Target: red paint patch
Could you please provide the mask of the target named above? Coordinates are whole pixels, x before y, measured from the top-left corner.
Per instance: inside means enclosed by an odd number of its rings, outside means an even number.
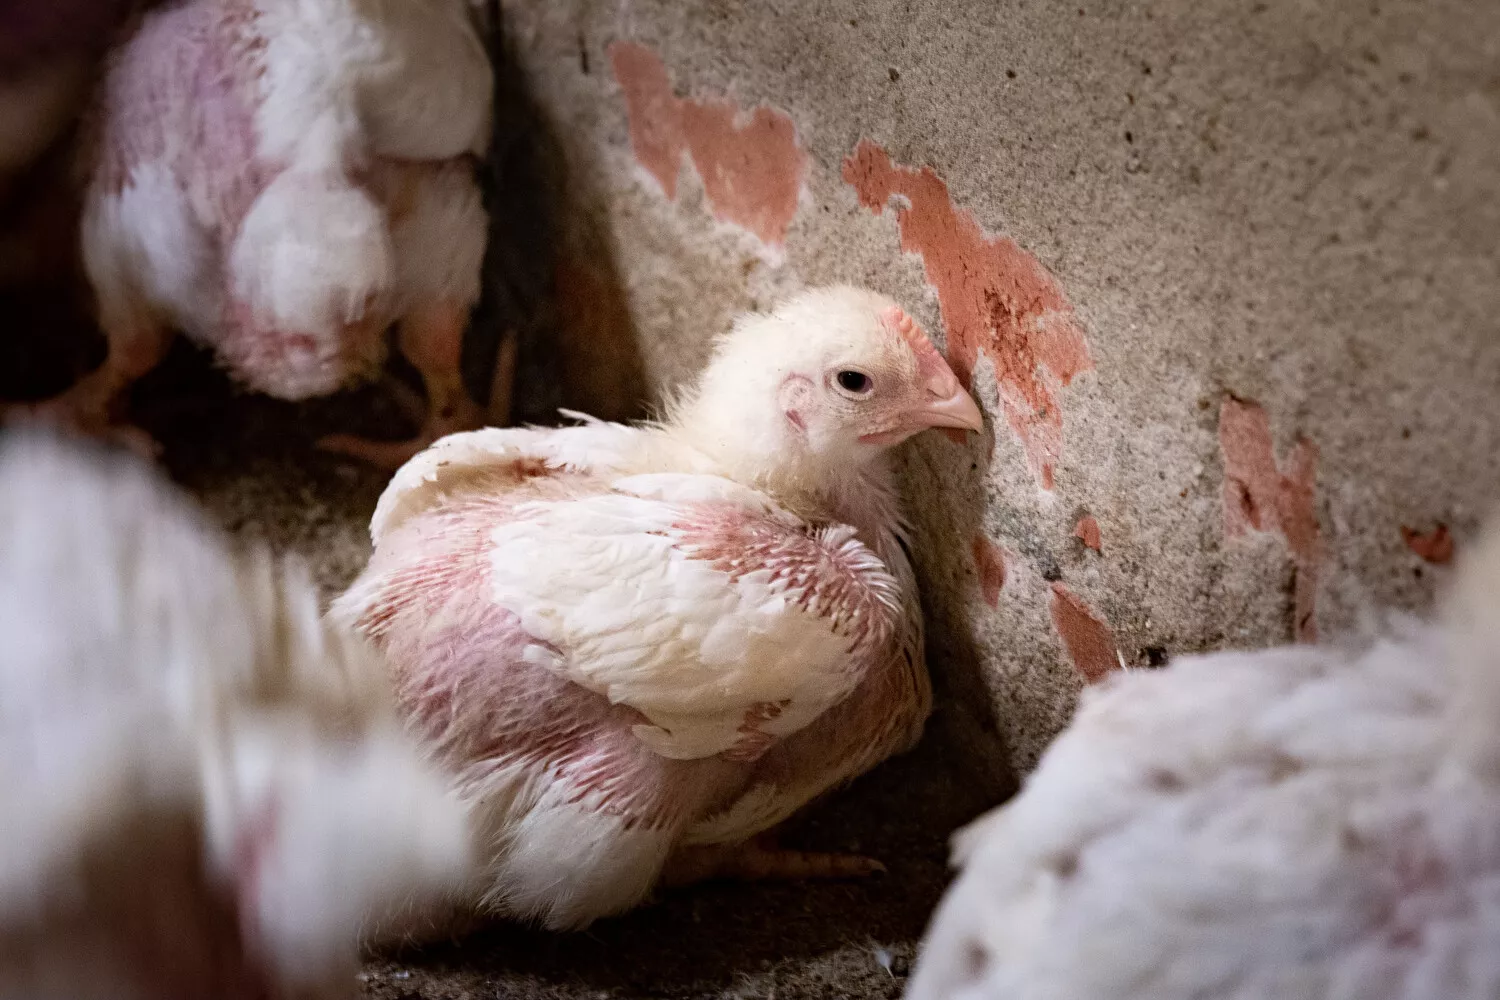
[[[1322,559],[1320,530],[1314,506],[1314,495],[1318,449],[1312,442],[1299,438],[1286,463],[1285,473],[1277,467],[1268,416],[1259,404],[1230,397],[1226,398],[1221,408],[1219,434],[1225,465],[1223,496],[1224,531],[1227,537],[1237,537],[1251,531],[1277,532],[1284,535],[1296,566],[1294,632],[1298,641],[1311,642],[1317,639],[1315,612],[1316,587]]]
[[[1100,529],[1097,521],[1092,515],[1086,515],[1078,521],[1073,534],[1087,547],[1097,552],[1102,552],[1102,541]]]
[[[683,132],[680,102],[673,92],[670,78],[663,63],[655,53],[641,45],[628,42],[616,42],[609,47],[609,54],[616,79],[624,91],[632,147],[639,163],[657,179],[668,199],[675,199],[677,176],[686,141]]]
[[[1400,529],[1405,543],[1414,553],[1427,562],[1440,565],[1449,563],[1453,557],[1454,549],[1453,541],[1449,530],[1445,524],[1439,523],[1432,531],[1424,533],[1403,525]]]
[[[1006,577],[1003,552],[982,534],[975,536],[972,542],[972,551],[984,600],[993,609],[998,607],[999,599]]]
[[[1096,683],[1120,666],[1117,647],[1110,628],[1075,594],[1061,583],[1054,582],[1052,586],[1053,596],[1050,607],[1053,622],[1066,647],[1075,667],[1087,683]]]
[[[767,245],[782,245],[795,212],[808,158],[797,142],[794,125],[787,114],[761,105],[745,116],[734,104],[723,100],[696,101],[675,97],[669,75],[659,55],[634,42],[616,42],[608,48],[614,72],[625,95],[632,146],[639,163],[657,179],[668,199],[675,199],[677,176],[684,150],[689,154],[703,184],[714,217],[744,227]]]
[[[1023,445],[1030,465],[1045,489],[1053,489],[1054,469],[1062,450],[1062,417],[1056,389],[1093,365],[1081,330],[1059,286],[1036,259],[1007,238],[987,238],[971,213],[954,208],[946,185],[929,167],[918,170],[894,166],[888,154],[871,140],[862,140],[843,166],[843,179],[854,187],[862,204],[880,214],[894,197],[904,198],[907,205],[894,208],[904,250],[922,254],[927,279],[936,289],[947,330],[949,362],[966,388],[972,388],[972,372],[981,352],[993,361],[1007,420]]]

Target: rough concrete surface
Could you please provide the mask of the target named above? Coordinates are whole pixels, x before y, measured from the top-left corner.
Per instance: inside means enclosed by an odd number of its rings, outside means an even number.
[[[521,418],[548,420],[557,404],[628,417],[695,370],[732,314],[804,285],[850,280],[894,294],[944,343],[993,421],[986,441],[963,445],[929,434],[903,451],[940,704],[929,740],[810,813],[788,836],[792,843],[863,850],[888,862],[890,875],[866,883],[767,887],[705,886],[573,936],[495,926],[458,945],[372,960],[363,978],[370,997],[894,996],[944,879],[947,834],[1002,796],[1066,719],[1081,685],[1114,668],[1158,665],[1178,652],[1340,634],[1377,607],[1423,608],[1500,486],[1500,6],[1488,0],[947,0],[713,0],[503,0],[505,63],[491,183],[496,236],[468,360],[480,387],[501,326],[522,331]],[[297,407],[233,394],[202,357],[182,349],[136,392],[137,415],[167,443],[166,463],[227,525],[311,557],[330,592],[351,578],[369,553],[364,528],[383,479],[308,449],[321,430],[402,431],[380,391]]]
[[[964,447],[930,435],[905,453],[938,664],[962,690],[987,690],[1004,749],[987,749],[982,718],[972,748],[1025,771],[1067,715],[1079,686],[1112,666],[1156,664],[1181,651],[1339,635],[1372,609],[1425,606],[1446,571],[1419,553],[1441,524],[1460,550],[1500,487],[1500,246],[1500,7],[1485,0],[1074,0],[672,3],[668,0],[504,0],[509,45],[570,176],[564,233],[619,280],[617,343],[635,342],[652,392],[692,372],[732,313],[806,284],[853,280],[893,293],[938,335],[994,420],[989,441]]]

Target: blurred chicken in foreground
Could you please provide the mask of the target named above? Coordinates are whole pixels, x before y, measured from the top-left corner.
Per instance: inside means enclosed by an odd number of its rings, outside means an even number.
[[[311,583],[297,571],[278,569],[264,553],[236,554],[167,486],[136,462],[68,447],[28,429],[0,438],[0,745],[0,996],[24,998],[329,997],[349,994],[362,931],[416,918],[462,876],[469,856],[465,819],[440,780],[426,771],[392,719],[383,668],[360,641],[325,627]]]
[[[1494,530],[1462,568],[1440,625],[1407,623],[1362,650],[1306,646],[1188,657],[1161,671],[1125,674],[1086,694],[1077,718],[1049,751],[1019,797],[959,834],[955,854],[964,867],[934,921],[908,994],[909,1000],[1039,1000],[1043,998],[1277,998],[1281,1000],[1475,1000],[1500,996],[1500,530]]]
[[[122,392],[159,362],[175,329],[211,348],[230,373],[248,388],[290,401],[325,395],[377,375],[386,357],[388,328],[396,323],[401,350],[424,378],[428,405],[419,436],[412,442],[373,442],[340,435],[326,445],[393,467],[441,434],[478,425],[480,414],[460,378],[460,349],[470,309],[478,299],[487,225],[472,161],[487,150],[493,79],[469,0],[171,0],[150,11],[111,59],[91,115],[85,146],[89,177],[82,224],[82,252],[110,349],[103,365],[41,409],[52,418],[146,448],[150,440],[119,421]]]

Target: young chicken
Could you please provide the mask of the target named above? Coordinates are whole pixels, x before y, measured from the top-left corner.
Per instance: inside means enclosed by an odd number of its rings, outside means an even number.
[[[1016,799],[959,834],[954,854],[964,868],[934,920],[907,995],[910,1000],[1069,998],[1279,998],[1283,1000],[1456,1000],[1500,995],[1500,529],[1466,565],[1442,626],[1407,623],[1362,650],[1307,646],[1187,657],[1160,671],[1127,673],[1085,693],[1082,708]]]
[[[878,870],[872,859],[778,851],[752,840],[816,796],[915,744],[930,707],[920,613],[886,450],[927,427],[982,429],[981,412],[921,330],[890,298],[842,286],[803,293],[768,315],[743,316],[721,342],[702,377],[660,424],[635,427],[593,421],[562,429],[486,430],[446,437],[400,470],[381,498],[370,527],[376,550],[368,568],[330,612],[378,642],[395,672],[401,709],[467,799],[491,858],[474,894],[481,907],[570,929],[635,905],[663,878],[841,876]]]
[[[43,409],[63,421],[142,444],[140,433],[113,425],[122,391],[159,362],[175,328],[211,348],[233,376],[249,388],[291,401],[324,395],[377,374],[386,356],[388,327],[396,322],[400,349],[424,377],[428,408],[419,436],[410,442],[371,442],[341,434],[323,444],[393,468],[440,435],[479,424],[479,412],[461,384],[460,342],[479,291],[487,224],[471,162],[488,144],[493,77],[466,0],[170,0],[145,16],[131,38],[113,55],[93,113],[89,184],[82,227],[83,254],[110,349],[103,365]]]
[[[361,931],[375,923],[395,929],[431,906],[438,913],[471,864],[466,814],[442,776],[425,764],[396,721],[384,666],[368,645],[321,622],[316,593],[304,574],[277,569],[263,553],[236,554],[142,463],[65,446],[28,430],[0,437],[0,743],[0,996],[64,1000],[182,997],[327,997],[351,995]]]

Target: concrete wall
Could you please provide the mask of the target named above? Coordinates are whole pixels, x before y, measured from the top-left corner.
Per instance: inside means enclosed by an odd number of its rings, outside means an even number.
[[[1068,714],[1079,686],[1120,665],[1146,666],[1183,651],[1335,635],[1357,624],[1362,608],[1424,606],[1500,487],[1500,5],[1490,0],[1041,0],[673,2],[669,0],[504,0],[507,41],[519,71],[505,100],[545,126],[550,191],[565,402],[611,415],[693,373],[731,315],[805,284],[857,281],[896,295],[942,342],[993,421],[988,441],[962,446],[932,434],[902,455],[921,535],[921,563],[946,720],[973,736],[973,754],[1025,770]]]

